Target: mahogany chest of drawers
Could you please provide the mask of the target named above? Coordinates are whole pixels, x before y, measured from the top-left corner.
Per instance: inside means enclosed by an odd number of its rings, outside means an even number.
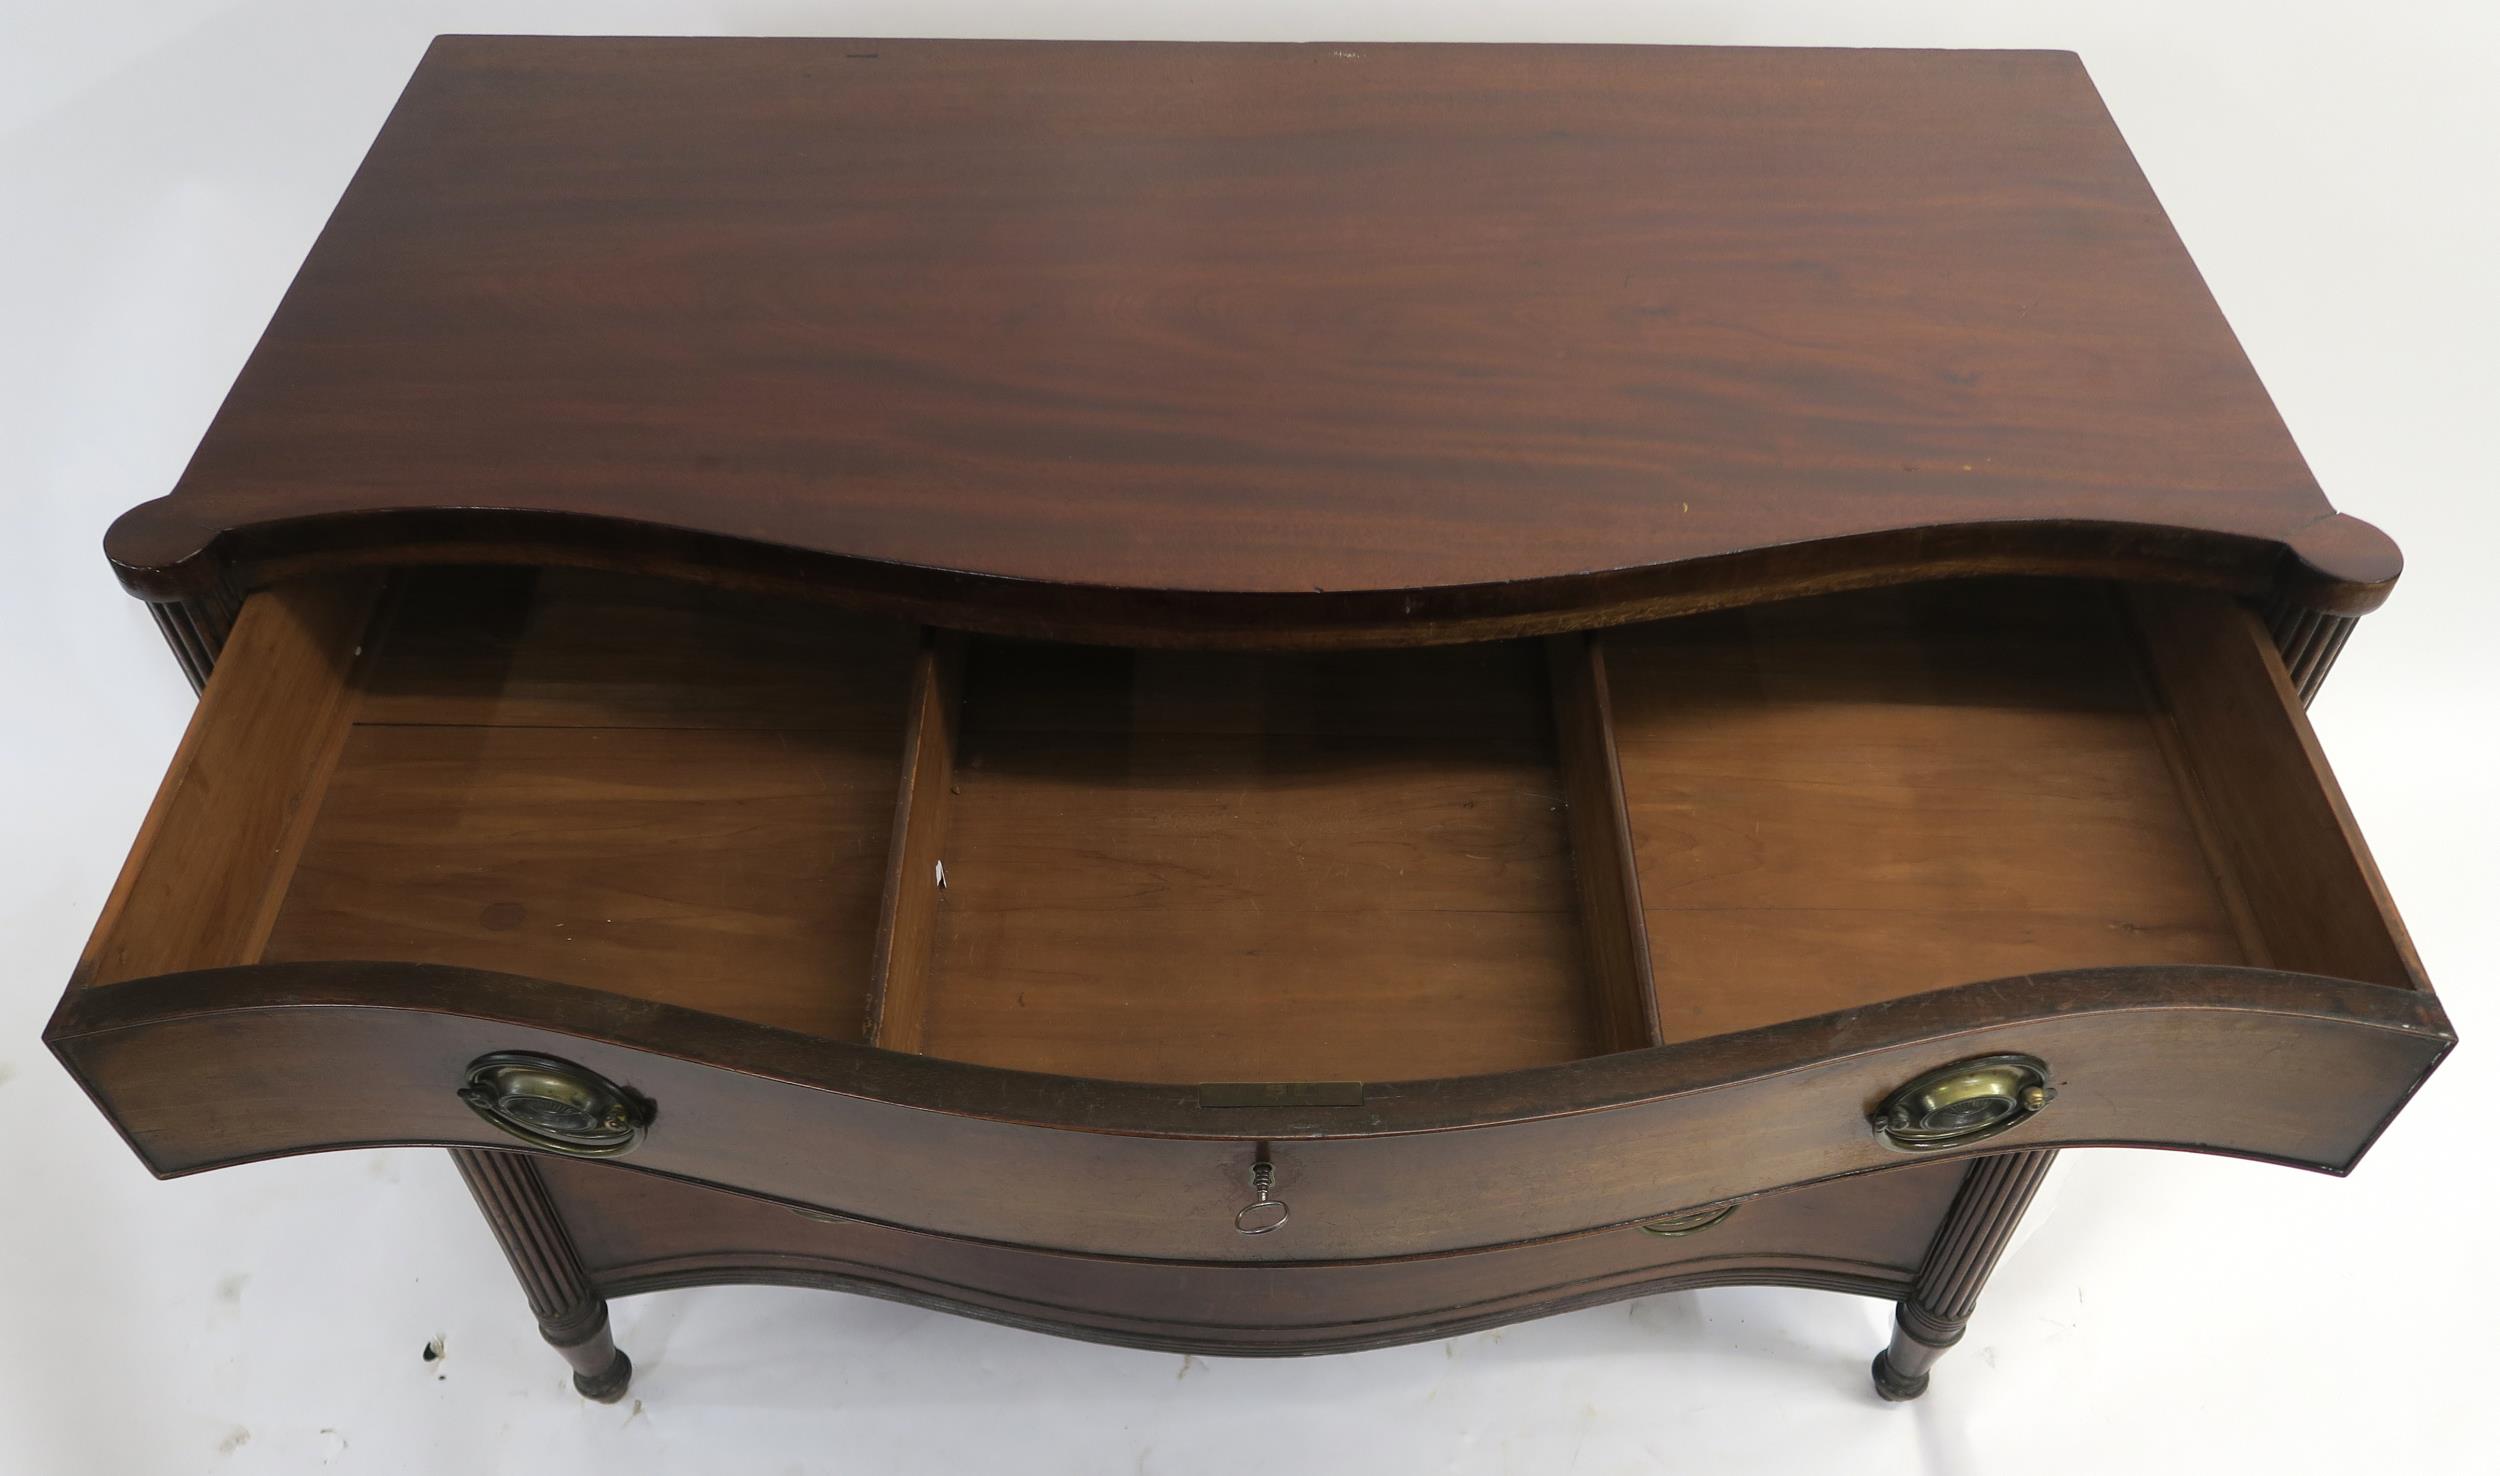
[[[2075,59],[2045,53],[441,39],[427,55],[173,494],[127,513],[106,542],[203,697],[47,1038],[150,1169],[171,1175],[311,1149],[448,1146],[585,1395],[624,1392],[606,1298],[711,1281],[831,1285],[1087,1338],[1214,1353],[1315,1353],[1437,1336],[1612,1298],[1735,1281],[1820,1286],[1900,1303],[1878,1390],[1918,1394],[2060,1148],[2173,1147],[2346,1172],[2454,1041],[2301,710],[2399,562],[2377,530],[2328,507]]]

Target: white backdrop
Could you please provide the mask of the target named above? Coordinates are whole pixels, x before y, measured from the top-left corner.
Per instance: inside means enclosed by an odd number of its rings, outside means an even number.
[[[2500,325],[2500,6],[2458,3],[1567,3],[1365,3],[501,4],[0,0],[0,807],[0,1475],[343,1471],[1135,1472],[1718,1471],[1980,1472],[2494,1470],[2500,1302],[2495,1209],[2494,777],[2500,698],[2490,629]],[[1444,1343],[1326,1360],[1209,1362],[1061,1342],[863,1299],[762,1288],[671,1293],[617,1304],[617,1334],[640,1366],[633,1400],[605,1408],[575,1398],[440,1152],[339,1154],[154,1184],[43,1050],[37,1037],[185,719],[190,697],[141,607],[119,592],[97,549],[111,516],[170,485],[430,35],[458,29],[1351,40],[1446,39],[2044,47],[2079,50],[2332,498],[2395,534],[2412,565],[2389,606],[2363,623],[2313,715],[2466,1043],[2349,1182],[2184,1155],[2070,1153],[1959,1349],[1919,1405],[1882,1407],[1865,1390],[1887,1306],[1808,1292],[1719,1291],[1649,1299]]]

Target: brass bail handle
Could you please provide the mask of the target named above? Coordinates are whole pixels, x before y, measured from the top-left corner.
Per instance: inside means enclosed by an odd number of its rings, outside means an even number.
[[[1250,1186],[1256,1198],[1237,1211],[1234,1222],[1238,1232],[1245,1235],[1263,1235],[1281,1228],[1289,1218],[1289,1207],[1284,1201],[1274,1198],[1275,1170],[1263,1143],[1250,1170]]]
[[[2008,1054],[1969,1059],[1928,1072],[1896,1090],[1869,1119],[1872,1128],[1889,1146],[1906,1151],[1933,1151],[1982,1141],[2004,1132],[2046,1109],[2057,1096],[2046,1062],[2028,1055]]]
[[[639,1145],[655,1114],[651,1102],[586,1068],[558,1058],[525,1052],[494,1052],[472,1061],[457,1095],[484,1120],[531,1147],[575,1156],[608,1157],[623,1155]]]
[[[1641,1224],[1639,1228],[1645,1234],[1662,1238],[1677,1238],[1696,1234],[1714,1227],[1728,1219],[1736,1212],[1738,1205],[1733,1202],[1699,1209]]]

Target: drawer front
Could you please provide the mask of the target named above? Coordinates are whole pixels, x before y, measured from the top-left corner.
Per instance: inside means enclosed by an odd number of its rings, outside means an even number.
[[[2249,970],[2107,971],[1970,986],[1791,1026],[1472,1082],[1382,1085],[1347,1107],[1221,1109],[1165,1089],[1036,1077],[874,1051],[529,981],[443,969],[293,966],[230,970],[115,985],[63,1022],[54,1046],[154,1170],[171,1175],[290,1152],[381,1144],[515,1145],[459,1097],[472,1062],[493,1052],[526,1051],[577,1063],[656,1105],[648,1133],[619,1163],[922,1231],[1096,1254],[1220,1261],[1349,1259],[1465,1249],[1622,1223],[1914,1160],[1870,1128],[1869,1118],[1903,1083],[1960,1060],[2017,1052],[2046,1062],[2056,1100],[1968,1151],[2092,1144],[2180,1147],[2340,1172],[2351,1165],[2450,1042],[2417,993]],[[1235,1225],[1263,1155],[1290,1220],[1273,1234],[1245,1235]],[[1134,1123],[1199,1123],[1207,1136],[1150,1135]],[[520,1022],[572,1015],[579,1034]]]
[[[974,1242],[795,1212],[785,1206],[586,1162],[544,1162],[540,1171],[595,1287],[607,1296],[711,1282],[778,1282],[864,1292],[1049,1331],[1180,1351],[1238,1354],[1334,1352],[1423,1339],[1660,1290],[1729,1283],[1796,1285],[1896,1297],[1906,1293],[1965,1171],[1961,1164],[1920,1164],[1764,1197],[1698,1229],[1623,1227],[1471,1253],[1374,1261],[1210,1266],[1091,1257]]]

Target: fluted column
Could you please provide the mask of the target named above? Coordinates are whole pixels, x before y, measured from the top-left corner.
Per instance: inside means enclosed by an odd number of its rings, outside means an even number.
[[[2313,700],[2357,622],[2357,617],[2323,612],[2278,600],[2265,611],[2268,628],[2281,654],[2289,676],[2304,705]]]
[[[613,1403],[624,1395],[633,1370],[629,1358],[613,1345],[606,1303],[593,1291],[569,1235],[529,1154],[495,1150],[451,1149],[452,1158],[486,1218],[524,1290],[543,1337],[572,1365],[574,1386],[584,1397]]]
[[[1911,1296],[1897,1305],[1891,1345],[1875,1358],[1873,1372],[1877,1392],[1887,1400],[1909,1400],[1925,1392],[1933,1364],[1962,1337],[1984,1285],[2023,1214],[2057,1156],[2055,1150],[2041,1148],[1975,1160],[1932,1243]]]

